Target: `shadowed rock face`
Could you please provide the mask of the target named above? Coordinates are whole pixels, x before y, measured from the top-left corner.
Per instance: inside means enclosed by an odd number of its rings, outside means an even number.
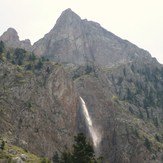
[[[28,39],[21,41],[20,42],[18,34],[16,30],[12,28],[9,28],[7,31],[2,34],[2,36],[0,36],[0,40],[1,40],[5,43],[7,47],[20,48],[22,48],[28,51],[32,50],[31,49],[31,43],[29,39]]]
[[[98,65],[107,66],[111,66],[116,64],[128,62],[138,57],[147,57],[151,55],[148,52],[137,47],[131,43],[116,36],[110,32],[101,27],[100,24],[91,21],[83,20],[76,14],[70,9],[66,9],[61,15],[57,21],[53,29],[40,40],[34,44],[33,49],[34,53],[40,56],[45,56],[63,63],[73,63],[79,65],[84,65],[88,63],[93,63]]]

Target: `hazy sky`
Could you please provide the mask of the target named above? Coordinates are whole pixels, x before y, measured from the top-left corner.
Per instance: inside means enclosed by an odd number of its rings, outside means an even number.
[[[140,47],[149,51],[152,55],[152,56],[157,58],[159,62],[163,63],[163,0],[0,0],[1,7],[0,12],[0,35],[10,27],[12,27],[16,29],[19,35],[20,39],[30,39],[32,43],[43,37],[43,36],[51,30],[63,10],[70,8],[75,12],[83,19],[87,18],[89,20],[95,21],[101,24],[105,28],[109,31],[115,34],[124,39],[126,39]]]

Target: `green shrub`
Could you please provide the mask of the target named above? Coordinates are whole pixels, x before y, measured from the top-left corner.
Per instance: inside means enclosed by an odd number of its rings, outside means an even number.
[[[112,101],[118,102],[119,101],[117,96],[113,95],[112,97]]]
[[[2,140],[0,148],[2,149],[0,150],[4,150],[5,148],[5,142],[6,141]]]

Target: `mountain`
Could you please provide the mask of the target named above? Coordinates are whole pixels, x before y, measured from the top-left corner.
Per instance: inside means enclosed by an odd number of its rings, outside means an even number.
[[[28,39],[21,41],[20,42],[18,34],[16,30],[12,28],[9,28],[7,31],[2,34],[2,36],[0,36],[0,40],[4,42],[6,45],[6,46],[16,48],[22,48],[28,51],[30,51],[31,47],[32,47],[31,44],[30,40]]]
[[[76,14],[70,9],[66,9],[61,15],[57,21],[53,29],[40,40],[34,44],[33,49],[34,53],[39,56],[45,56],[51,59],[64,63],[71,63],[79,65],[83,65],[93,63],[97,65],[106,66],[110,66],[127,62],[131,61],[136,58],[139,57],[147,58],[151,55],[146,51],[139,48],[133,44],[127,41],[120,38],[108,31],[101,27],[100,24],[91,21],[83,20]]]
[[[104,162],[115,163],[162,163],[163,157],[163,66],[146,51],[129,42],[118,37],[104,29],[97,23],[85,20],[83,20],[70,9],[66,9],[61,15],[53,29],[41,39],[33,45],[30,51],[24,51],[18,43],[16,49],[7,47],[14,45],[14,40],[19,40],[17,32],[13,32],[10,45],[4,40],[6,48],[1,45],[0,64],[0,141],[4,139],[8,147],[14,145],[18,146],[41,157],[48,157],[51,161],[55,152],[61,153],[61,151],[66,150],[73,144],[73,136],[79,132],[83,132],[93,144],[93,138],[98,139],[98,143],[94,148],[97,155],[103,156]],[[83,115],[83,106],[89,112]],[[7,150],[5,150],[10,157],[14,156]],[[88,124],[86,117],[92,122]],[[0,162],[2,157],[0,150]]]

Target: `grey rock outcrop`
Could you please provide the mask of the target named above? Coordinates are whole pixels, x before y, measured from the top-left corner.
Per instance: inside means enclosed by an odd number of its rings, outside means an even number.
[[[117,36],[101,27],[100,24],[91,21],[83,20],[76,14],[70,9],[66,9],[61,15],[57,21],[53,29],[40,40],[34,44],[33,49],[34,53],[39,56],[46,56],[57,61],[64,63],[71,63],[79,65],[85,65],[89,63],[93,63],[97,65],[107,66],[111,66],[123,63],[129,62],[138,57],[148,57],[151,55],[146,51],[139,48],[133,44],[129,42],[118,37]]]
[[[12,28],[9,28],[7,31],[2,34],[2,36],[0,36],[0,40],[1,40],[5,43],[7,47],[20,48],[22,48],[28,51],[30,51],[32,46],[31,47],[31,43],[29,39],[26,39],[22,41],[19,40],[19,38],[18,34],[16,30]]]
[[[12,159],[14,160],[13,161],[17,163],[24,163],[24,162],[20,157],[16,157]]]

